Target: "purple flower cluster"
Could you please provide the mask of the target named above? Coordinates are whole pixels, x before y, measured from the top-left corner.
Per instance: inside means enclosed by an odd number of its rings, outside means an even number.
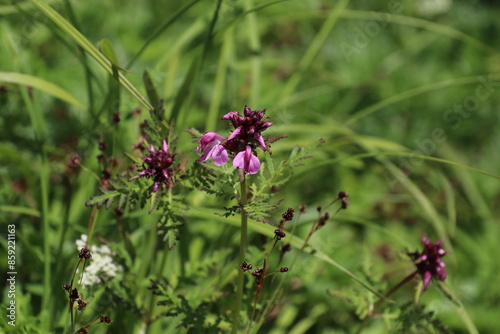
[[[433,277],[437,277],[441,281],[445,281],[447,274],[444,269],[446,265],[441,258],[447,253],[442,247],[442,242],[440,241],[433,243],[427,237],[422,237],[421,240],[425,249],[421,253],[417,252],[408,253],[416,265],[418,273],[422,276],[423,282],[423,291],[425,291]]]
[[[158,191],[160,186],[171,185],[173,184],[172,179],[173,170],[171,168],[174,161],[175,155],[170,153],[168,149],[168,146],[165,140],[163,140],[163,147],[156,150],[152,144],[150,147],[150,153],[146,156],[142,158],[144,162],[147,166],[139,173],[137,177],[143,177],[153,178],[154,183],[151,190],[154,192]]]
[[[271,122],[267,122],[268,117],[264,117],[265,110],[252,110],[245,105],[243,117],[238,111],[231,111],[222,117],[223,120],[230,120],[230,124],[236,129],[227,138],[214,132],[207,133],[201,138],[198,150],[204,154],[197,160],[204,162],[211,158],[217,166],[224,165],[228,160],[229,155],[233,157],[233,166],[236,168],[241,168],[248,174],[255,174],[259,172],[260,168],[260,161],[255,154],[255,150],[258,146],[265,151],[269,149],[268,148],[261,133],[274,124]]]

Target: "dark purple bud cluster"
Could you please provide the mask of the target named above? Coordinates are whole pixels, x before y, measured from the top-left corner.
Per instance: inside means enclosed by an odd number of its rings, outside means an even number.
[[[104,151],[106,150],[107,146],[106,142],[105,142],[101,140],[100,142],[99,140],[99,144],[98,146],[99,150]]]
[[[319,217],[319,219],[317,229],[318,229],[323,226],[327,223],[330,217],[329,213],[328,212],[324,212],[326,213]]]
[[[423,291],[426,290],[432,278],[437,278],[441,281],[445,281],[447,274],[445,270],[446,265],[441,258],[446,255],[446,251],[442,247],[442,242],[440,241],[433,243],[427,237],[422,237],[421,240],[423,244],[424,248],[422,252],[417,252],[407,253],[414,262],[418,272],[421,276],[423,280]]]
[[[77,302],[78,306],[77,307],[78,310],[80,311],[88,305],[88,303],[80,299],[78,299]]]
[[[91,259],[92,257],[90,250],[85,248],[82,248],[79,253],[78,257],[81,259]]]
[[[112,322],[111,318],[108,316],[104,315],[100,317],[100,323],[108,323],[108,324]]]
[[[283,220],[288,221],[294,220],[293,219],[294,215],[294,209],[292,208],[290,208],[282,214],[282,216]]]
[[[75,300],[79,299],[80,296],[78,290],[75,288],[71,290],[70,295],[69,294],[70,299]]]
[[[347,208],[350,204],[351,203],[346,200],[349,195],[347,192],[341,191],[338,194],[338,200],[339,198],[342,202],[341,208],[343,209],[347,209]]]
[[[259,278],[262,276],[263,272],[263,270],[258,268],[256,268],[254,272],[250,273],[253,274],[251,275],[258,279]]]
[[[291,245],[289,243],[286,243],[281,247],[281,251],[283,254],[287,252],[290,252],[292,249]]]
[[[274,232],[276,241],[277,240],[280,240],[286,236],[286,234],[282,231],[284,230],[278,229],[277,228]]]
[[[247,263],[248,262],[244,262],[239,266],[241,270],[245,272],[245,271],[250,270],[252,269],[252,265]]]
[[[119,111],[115,111],[111,116],[110,118],[112,122],[116,124],[120,122],[121,118],[120,117]]]
[[[164,139],[163,143],[163,147],[156,150],[151,144],[150,149],[150,153],[146,156],[142,158],[146,166],[138,175],[138,177],[145,177],[153,179],[154,183],[151,189],[152,192],[157,192],[160,186],[173,186],[173,182],[172,177],[173,171],[172,167],[176,154],[170,154],[166,141]]]

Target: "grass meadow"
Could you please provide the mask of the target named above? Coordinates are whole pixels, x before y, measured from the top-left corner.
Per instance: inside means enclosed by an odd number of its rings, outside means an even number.
[[[219,0],[145,1],[1,0],[0,9],[0,278],[3,283],[0,331],[4,333],[374,333],[498,333],[500,300],[500,112],[500,3],[486,0]],[[242,115],[247,105],[253,113],[241,118],[231,110]],[[201,163],[200,157],[210,151],[211,158]],[[420,238],[431,240],[428,249]]]

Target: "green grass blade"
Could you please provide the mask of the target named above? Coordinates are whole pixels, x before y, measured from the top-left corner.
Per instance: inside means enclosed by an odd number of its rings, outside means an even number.
[[[471,36],[453,28],[437,23],[423,19],[408,16],[393,14],[389,14],[389,22],[418,28],[422,28],[431,31],[456,39],[469,44],[489,54],[498,54],[500,51],[478,40]],[[346,10],[342,14],[342,18],[352,19],[371,20],[386,22],[388,17],[381,15],[374,15],[374,12],[368,11]]]
[[[0,82],[4,82],[28,86],[38,89],[48,94],[71,104],[83,109],[85,108],[84,104],[77,100],[73,95],[62,88],[52,83],[41,78],[25,74],[9,72],[0,72]]]
[[[192,63],[187,76],[184,81],[181,88],[178,93],[171,113],[171,119],[175,119],[180,128],[184,128],[184,125],[187,115],[181,115],[180,112],[184,104],[190,105],[197,85],[199,75],[203,67],[204,61],[212,45],[214,28],[219,16],[220,9],[222,1],[218,0],[208,28],[203,47],[202,54],[198,57],[196,57]]]
[[[471,171],[480,174],[499,180],[500,180],[500,176],[495,175],[470,166],[463,164],[439,158],[428,156],[402,152],[371,152],[369,153],[365,153],[352,155],[339,158],[331,159],[325,159],[316,163],[313,167],[316,168],[322,166],[328,166],[345,161],[352,159],[362,159],[379,157],[394,156],[414,158],[419,158],[425,160],[432,161],[453,166],[460,167]],[[297,176],[306,171],[297,171]]]
[[[227,80],[227,72],[229,60],[233,51],[234,42],[233,37],[233,29],[227,29],[223,39],[222,48],[216,75],[214,88],[210,105],[204,132],[214,131],[216,130],[216,126],[221,116],[220,104],[225,92],[225,84]]]
[[[143,83],[145,87],[149,101],[153,105],[157,104],[159,100],[159,96],[156,89],[153,81],[148,71],[144,69],[142,79],[143,79]]]
[[[180,8],[152,34],[150,35],[148,39],[144,44],[128,63],[126,67],[130,68],[146,49],[152,41],[153,41],[159,36],[172,24],[185,12],[191,7],[195,4],[201,0],[193,0]]]
[[[316,35],[314,39],[299,63],[293,74],[287,82],[281,93],[280,102],[279,104],[282,105],[286,103],[288,98],[293,92],[300,81],[305,72],[317,55],[320,49],[324,44],[328,36],[339,19],[342,13],[346,8],[349,3],[349,0],[340,0],[330,13],[320,30]]]
[[[392,96],[379,102],[365,108],[359,111],[348,119],[345,123],[345,125],[351,125],[358,120],[395,103],[420,95],[430,92],[434,92],[441,89],[458,86],[478,83],[478,76],[457,78],[428,84],[408,90]],[[500,80],[500,75],[490,75],[492,80]]]
[[[107,71],[112,75],[114,74],[113,66],[111,62],[100,52],[73,26],[52,8],[42,1],[40,0],[30,0],[33,4],[70,37],[79,45]],[[141,93],[136,88],[121,72],[117,74],[119,83],[135,97],[143,106],[149,110],[153,110],[153,107]]]
[[[38,210],[24,207],[16,206],[5,205],[1,205],[0,208],[0,212],[11,213],[18,214],[22,214],[32,216],[39,218],[40,216],[40,211]]]

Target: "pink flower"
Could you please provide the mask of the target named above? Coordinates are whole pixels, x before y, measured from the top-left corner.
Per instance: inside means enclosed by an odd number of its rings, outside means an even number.
[[[198,148],[203,154],[197,161],[204,162],[211,158],[217,166],[224,165],[228,160],[228,155],[233,159],[233,166],[236,168],[242,168],[248,174],[255,174],[259,172],[260,168],[260,161],[253,152],[258,146],[265,151],[270,151],[264,138],[261,133],[274,124],[267,121],[269,117],[265,117],[265,110],[252,110],[247,106],[245,106],[243,115],[236,111],[232,111],[226,114],[221,118],[224,120],[229,120],[234,129],[231,133],[228,138],[213,132],[206,133],[201,139]]]
[[[233,160],[233,166],[236,168],[240,168],[244,169],[245,173],[250,174],[256,174],[260,169],[260,162],[258,158],[253,154],[250,146],[246,146],[246,150],[238,153]]]
[[[213,159],[215,165],[219,166],[223,165],[227,162],[228,158],[228,154],[226,150],[221,143],[227,140],[226,138],[214,132],[209,132],[202,137],[200,141],[200,146],[197,148],[204,153],[198,160],[199,161],[204,162],[211,158]]]

